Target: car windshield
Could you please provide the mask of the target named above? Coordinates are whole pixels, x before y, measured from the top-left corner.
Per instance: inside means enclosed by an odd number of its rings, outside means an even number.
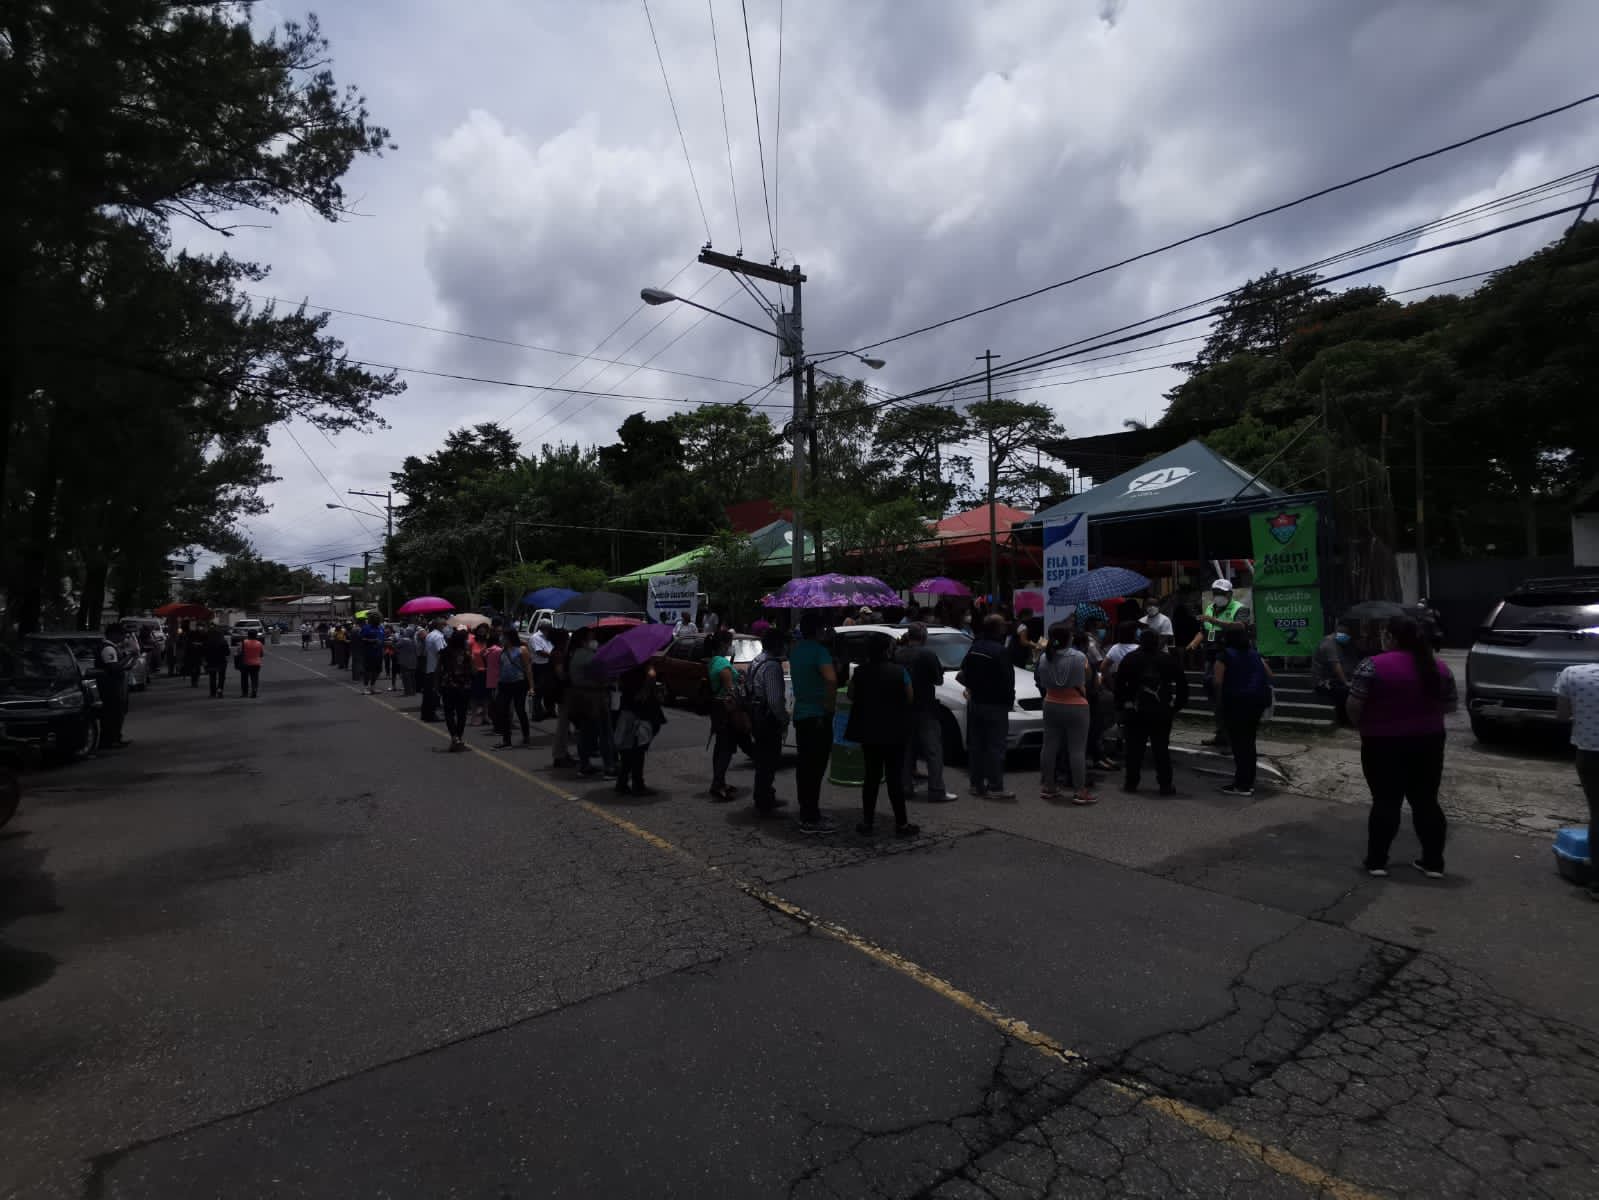
[[[0,691],[15,690],[38,691],[48,686],[59,689],[76,686],[78,673],[70,653],[64,646],[36,643],[17,648],[0,645]]]
[[[945,670],[959,670],[973,642],[959,634],[951,636],[929,637],[928,645],[935,653]]]
[[[731,659],[736,664],[742,664],[752,662],[759,654],[762,648],[760,640],[752,637],[735,637],[731,649]]]
[[[1492,623],[1495,630],[1545,630],[1566,632],[1599,629],[1599,596],[1592,592],[1546,591],[1514,594],[1507,598]]]

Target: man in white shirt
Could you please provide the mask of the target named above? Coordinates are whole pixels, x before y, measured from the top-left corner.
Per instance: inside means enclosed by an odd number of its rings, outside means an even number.
[[[1173,639],[1174,633],[1171,619],[1162,613],[1158,602],[1152,598],[1145,603],[1145,615],[1138,620],[1140,625],[1157,633],[1162,639],[1162,645],[1169,645]]]
[[[435,618],[423,642],[424,652],[423,696],[420,719],[425,722],[435,723],[442,719],[438,713],[439,695],[437,684],[437,674],[440,654],[447,645],[444,618]]]
[[[1557,677],[1555,687],[1558,717],[1572,722],[1570,741],[1576,749],[1576,770],[1589,807],[1589,859],[1591,868],[1599,854],[1599,662],[1566,667]],[[1591,873],[1588,895],[1599,901],[1599,873]]]
[[[720,626],[720,620],[717,614],[713,611],[707,611],[704,617],[703,630],[708,637],[714,635],[718,630]]]
[[[542,720],[557,713],[553,698],[555,679],[551,664],[554,645],[552,637],[554,623],[546,619],[540,621],[530,639],[530,646],[532,665],[532,687],[530,713],[533,720]],[[555,757],[562,757],[565,750],[560,750]]]
[[[678,612],[677,618],[673,626],[673,638],[679,637],[688,632],[695,631],[695,626],[689,621],[688,612]]]

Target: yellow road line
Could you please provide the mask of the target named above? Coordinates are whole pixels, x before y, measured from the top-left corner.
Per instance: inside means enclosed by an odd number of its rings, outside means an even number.
[[[900,954],[879,945],[837,923],[821,917],[763,887],[727,874],[723,869],[707,863],[668,840],[509,761],[477,747],[467,747],[473,753],[560,799],[571,801],[586,812],[658,850],[685,859],[715,877],[726,881],[759,903],[878,962],[960,1007],[1004,1034],[1066,1064],[1087,1065],[1084,1056],[1022,1020],[1010,1016]],[[1215,1142],[1231,1147],[1276,1173],[1337,1200],[1382,1200],[1377,1194],[1361,1188],[1281,1148],[1262,1141],[1208,1112],[1176,1099],[1151,1092],[1141,1086],[1106,1079],[1107,1086],[1120,1094],[1135,1097],[1140,1105],[1188,1127]],[[375,696],[364,696],[388,712],[406,716]],[[442,738],[449,734],[424,723],[420,727]],[[324,672],[295,663],[310,672],[331,680]]]

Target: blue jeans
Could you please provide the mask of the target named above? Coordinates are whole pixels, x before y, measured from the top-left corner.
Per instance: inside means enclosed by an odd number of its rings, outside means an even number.
[[[972,789],[978,792],[1002,791],[1005,756],[1008,728],[1008,710],[1006,706],[996,704],[972,703],[968,710],[968,770]]]

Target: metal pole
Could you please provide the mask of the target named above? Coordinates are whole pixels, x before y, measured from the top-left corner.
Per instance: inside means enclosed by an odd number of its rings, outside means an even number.
[[[385,614],[392,621],[395,615],[393,585],[392,552],[393,520],[392,491],[386,494],[386,540],[384,552],[385,587],[386,587]]]
[[[1418,599],[1428,597],[1430,593],[1430,584],[1427,554],[1424,502],[1424,474],[1423,421],[1419,392],[1413,399],[1415,431],[1415,511]]]
[[[806,370],[807,424],[811,494],[819,496],[819,461],[815,377],[815,363],[808,363]],[[823,572],[823,558],[822,529],[818,521],[813,528],[813,541],[815,549],[815,569],[818,575]]]
[[[803,525],[802,506],[804,495],[804,455],[806,440],[804,419],[805,381],[803,370],[802,292],[800,271],[797,263],[792,272],[792,310],[789,321],[793,406],[791,432],[792,450],[791,475],[792,521],[791,578],[801,578],[804,574]]]
[[[989,567],[989,590],[992,603],[998,603],[997,517],[996,513],[997,497],[997,467],[995,456],[993,422],[990,420],[988,438],[988,497],[990,544]],[[987,403],[992,403],[992,363],[995,357],[990,350],[985,350],[984,355],[976,356],[985,362],[985,386]]]

